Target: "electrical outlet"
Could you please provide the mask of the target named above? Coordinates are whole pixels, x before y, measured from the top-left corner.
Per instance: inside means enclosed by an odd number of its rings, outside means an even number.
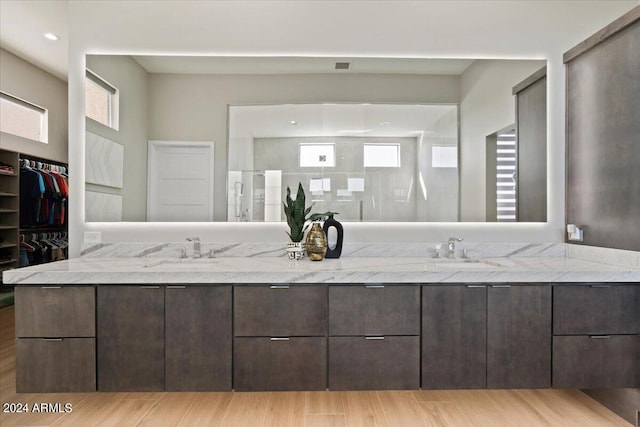
[[[101,232],[84,232],[84,242],[87,243],[100,243],[101,241]]]

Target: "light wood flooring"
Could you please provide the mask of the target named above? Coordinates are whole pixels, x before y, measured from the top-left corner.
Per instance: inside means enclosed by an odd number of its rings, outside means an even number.
[[[99,426],[182,427],[213,426],[336,427],[396,427],[432,426],[445,427],[535,427],[541,426],[574,427],[628,427],[632,425],[577,390],[495,390],[425,391],[305,392],[259,392],[251,393],[229,392],[194,393],[128,393],[16,394],[15,389],[14,331],[13,307],[0,310],[0,403],[72,403],[72,412],[64,414],[54,413],[9,414],[0,412],[0,426],[76,426],[80,427]]]

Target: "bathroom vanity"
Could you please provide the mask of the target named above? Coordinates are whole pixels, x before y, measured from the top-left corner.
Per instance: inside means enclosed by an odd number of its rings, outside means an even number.
[[[414,258],[349,257],[317,263],[276,258],[227,258],[192,260],[148,258],[104,259],[83,258],[4,273],[5,281],[16,284],[16,371],[18,392],[256,390],[327,390],[499,388],[620,388],[640,386],[638,361],[640,353],[640,270],[566,257],[496,258],[461,260]]]

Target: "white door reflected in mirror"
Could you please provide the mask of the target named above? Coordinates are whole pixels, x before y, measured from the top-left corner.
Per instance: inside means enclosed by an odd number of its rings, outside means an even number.
[[[148,158],[148,202],[147,221],[182,222],[204,222],[213,220],[213,152],[214,142],[173,141],[149,141]]]

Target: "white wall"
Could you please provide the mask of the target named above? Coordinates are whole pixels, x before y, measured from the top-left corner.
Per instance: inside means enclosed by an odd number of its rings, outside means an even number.
[[[104,193],[122,195],[122,221],[146,221],[147,167],[147,150],[149,119],[149,81],[148,73],[134,60],[127,56],[93,56],[87,58],[87,67],[119,90],[119,125],[117,130],[90,119],[86,119],[86,130],[102,136],[122,145],[124,149],[124,173],[122,189],[87,184],[87,190]]]
[[[67,162],[68,138],[67,93],[67,83],[14,55],[0,48],[0,90],[40,106],[48,110],[48,144],[5,133],[0,134],[0,148],[65,163]]]
[[[461,221],[482,222],[486,220],[486,184],[485,180],[486,168],[486,137],[509,125],[515,124],[515,98],[512,94],[512,88],[545,65],[545,61],[475,61],[461,76],[460,122],[461,172]]]
[[[286,226],[282,224],[88,224],[83,222],[84,192],[84,137],[83,96],[84,57],[85,53],[269,55],[292,56],[354,56],[443,57],[521,59],[548,59],[549,223],[539,224],[349,224],[345,229],[346,239],[353,241],[407,241],[444,240],[450,235],[461,235],[470,241],[562,241],[564,221],[564,119],[565,85],[561,54],[637,5],[635,1],[556,1],[552,2],[524,1],[503,2],[465,1],[400,2],[390,1],[344,1],[338,2],[288,1],[184,2],[110,1],[70,2],[69,115],[71,178],[71,256],[78,256],[83,231],[100,230],[105,241],[146,241],[181,240],[187,235],[199,235],[205,240],[228,241],[280,241]]]

